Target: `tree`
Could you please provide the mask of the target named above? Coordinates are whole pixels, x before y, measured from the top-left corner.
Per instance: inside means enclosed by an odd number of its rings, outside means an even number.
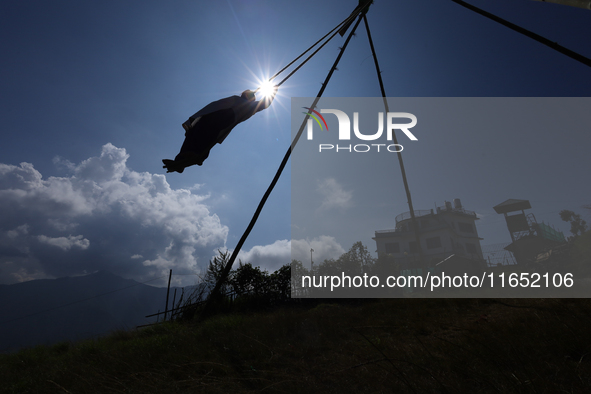
[[[363,272],[366,272],[371,269],[371,268],[375,262],[375,260],[368,251],[366,246],[364,246],[362,242],[358,240],[345,255],[341,256],[340,260],[344,258],[352,262],[354,262],[360,266]]]
[[[291,285],[291,289],[294,293],[294,295],[303,296],[302,289],[302,277],[312,274],[311,272],[306,269],[300,261],[296,260],[292,260],[290,267]]]
[[[318,266],[318,275],[339,275],[343,272],[348,275],[362,275],[363,273],[370,272],[375,260],[368,251],[362,242],[358,241],[345,253],[340,256],[337,260],[331,259],[326,259]]]
[[[390,275],[397,277],[400,275],[400,265],[391,254],[380,254],[373,265],[372,268],[371,274],[379,277],[381,282],[384,283]],[[376,289],[376,294],[382,297],[400,297],[402,294],[402,288],[398,287],[388,287]]]
[[[562,220],[566,222],[570,222],[571,226],[570,230],[573,235],[573,239],[583,234],[587,230],[587,226],[586,221],[582,219],[580,214],[576,214],[572,211],[568,210],[562,210],[559,214]]]
[[[330,259],[326,259],[321,263],[318,266],[315,273],[319,276],[329,276],[340,275],[344,271],[348,271],[348,267],[344,267],[341,259],[339,258],[338,260]]]
[[[206,299],[222,275],[224,268],[228,263],[230,255],[229,251],[223,251],[218,248],[218,255],[214,259],[209,261],[208,267],[204,274],[200,274],[198,282],[193,291],[184,301],[179,300],[177,306],[183,309],[177,314],[177,319],[182,320],[191,320],[195,315],[202,304]],[[231,289],[227,280],[220,289],[219,295],[223,296],[228,294]],[[233,277],[233,270],[229,276]]]
[[[393,256],[390,254],[381,254],[375,262],[372,268],[372,274],[385,278],[392,275],[397,276],[400,271],[400,266]]]
[[[277,296],[280,300],[284,300],[290,298],[291,294],[291,264],[285,264],[279,269],[271,274],[269,278],[270,285],[269,286],[269,291]]]
[[[219,256],[214,257],[214,259],[209,262],[208,268],[202,281],[207,286],[208,292],[212,290],[215,286],[217,282],[221,277],[224,269],[229,260],[230,254],[229,250],[223,251],[218,249]],[[227,294],[231,287],[227,284],[232,280],[233,272],[231,272],[228,279],[221,289],[221,293]]]
[[[253,267],[251,263],[243,264],[240,260],[239,265],[229,281],[235,291],[237,296],[258,295],[264,294],[268,292],[267,286],[269,281],[269,276],[267,271],[263,271],[258,267]]]

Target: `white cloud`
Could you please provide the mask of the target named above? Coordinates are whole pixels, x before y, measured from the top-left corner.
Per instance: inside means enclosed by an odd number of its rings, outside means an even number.
[[[328,178],[317,182],[317,190],[323,197],[323,199],[319,210],[344,209],[350,208],[352,205],[352,191],[347,191],[333,178]]]
[[[346,251],[333,237],[324,235],[310,240],[291,240],[291,258],[299,261],[309,268],[311,255],[310,250],[313,249],[312,257],[315,264],[319,264],[328,259],[337,259]]]
[[[258,245],[253,247],[248,251],[241,250],[237,258],[244,263],[250,263],[254,266],[257,266],[272,273],[283,266],[291,262],[291,242],[288,240],[276,240],[273,244],[260,246]],[[238,267],[236,263],[234,267]]]
[[[124,149],[107,144],[102,147],[100,156],[88,158],[77,165],[57,157],[53,162],[71,171],[69,176],[43,179],[42,174],[29,163],[22,163],[18,166],[0,164],[0,279],[0,283],[10,283],[23,278],[75,275],[85,270],[91,272],[102,269],[140,280],[152,278],[173,267],[176,273],[192,273],[206,266],[213,250],[225,247],[228,229],[215,214],[211,213],[205,203],[209,195],[196,193],[199,188],[173,190],[168,183],[165,175],[135,172],[127,167],[126,162],[129,156]]]
[[[55,246],[65,251],[69,250],[73,247],[77,247],[81,249],[87,249],[90,245],[90,240],[83,238],[83,235],[63,237],[52,238],[44,235],[36,236],[40,242],[50,245]]]
[[[309,266],[310,258],[310,249],[314,249],[313,256],[314,262],[318,264],[327,259],[336,259],[346,252],[340,244],[332,236],[321,236],[310,240],[277,240],[273,244],[265,245],[259,245],[252,247],[249,251],[241,250],[237,260],[257,266],[272,273],[284,265],[288,264],[294,259],[298,260]],[[233,268],[238,267],[238,261],[236,261]]]

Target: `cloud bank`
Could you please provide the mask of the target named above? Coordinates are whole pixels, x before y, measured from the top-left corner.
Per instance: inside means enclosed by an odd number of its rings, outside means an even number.
[[[7,284],[31,279],[70,276],[105,269],[122,276],[144,281],[168,273],[168,269],[173,268],[176,274],[194,273],[205,266],[216,249],[225,247],[228,231],[227,226],[222,225],[218,216],[210,212],[205,202],[209,196],[196,194],[184,189],[172,190],[164,175],[134,172],[126,166],[128,155],[125,149],[106,144],[99,155],[75,164],[58,157],[54,162],[70,171],[67,177],[44,177],[31,163],[22,163],[18,166],[0,164],[0,283]]]
[[[309,268],[310,264],[310,250],[313,249],[313,259],[315,264],[321,264],[324,260],[337,259],[347,251],[338,243],[334,237],[323,235],[310,240],[306,239],[282,240],[277,240],[273,244],[253,247],[249,250],[241,250],[233,267],[235,270],[238,266],[238,260],[245,264],[250,263],[254,266],[272,273],[293,260],[297,260],[303,263],[305,267]]]
[[[292,240],[291,247],[291,255],[292,259],[302,262],[306,268],[310,268],[310,258],[312,257],[314,262],[316,265],[321,264],[324,260],[337,259],[346,251],[336,240],[336,239],[330,236],[323,235],[312,239],[313,240]],[[311,249],[313,249],[312,256],[311,253]]]
[[[263,270],[267,270],[270,274],[283,266],[291,263],[291,242],[288,240],[276,240],[273,244],[261,246],[254,246],[249,251],[241,250],[237,258],[244,263],[250,263],[254,266],[258,266]],[[238,265],[237,263],[234,266],[235,269]]]

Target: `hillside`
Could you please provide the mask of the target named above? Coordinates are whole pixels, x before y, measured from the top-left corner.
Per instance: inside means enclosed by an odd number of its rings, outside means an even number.
[[[158,288],[139,283],[133,280],[125,279],[105,271],[100,271],[96,273],[84,276],[53,279],[36,280],[10,285],[0,285],[0,297],[3,301],[0,305],[0,352],[8,352],[39,344],[51,344],[66,340],[77,340],[106,334],[116,329],[131,329],[140,324],[145,324],[155,319],[145,319],[145,316],[164,309],[166,297],[166,288]]]
[[[50,347],[39,347],[14,354],[0,356],[0,391],[8,393],[102,393],[109,392],[132,393],[248,393],[253,392],[312,393],[370,392],[375,393],[490,393],[494,392],[529,393],[585,392],[591,384],[591,339],[588,334],[591,317],[591,302],[585,299],[507,300],[443,300],[391,299],[295,303],[272,310],[241,311],[214,316],[202,322],[168,323],[145,329],[118,332],[104,338],[75,344],[64,343]]]

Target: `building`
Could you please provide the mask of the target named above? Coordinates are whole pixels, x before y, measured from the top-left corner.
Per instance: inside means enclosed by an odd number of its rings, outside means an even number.
[[[462,206],[460,199],[453,199],[453,207],[451,202],[445,202],[444,206],[438,207],[434,210],[415,210],[414,212],[419,231],[420,246],[423,258],[420,263],[415,234],[413,230],[410,212],[402,213],[395,218],[396,224],[395,229],[374,231],[378,255],[391,255],[403,268],[418,267],[433,267],[452,257],[456,260],[476,262],[478,266],[484,263],[480,240],[475,223],[478,218],[475,212],[466,210]]]

